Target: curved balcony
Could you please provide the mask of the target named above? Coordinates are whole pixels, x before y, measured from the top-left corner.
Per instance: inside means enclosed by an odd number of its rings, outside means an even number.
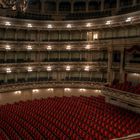
[[[111,27],[124,26],[128,25],[137,24],[140,22],[140,18],[139,16],[140,12],[138,10],[137,12],[121,15],[108,17],[106,18],[95,19],[85,20],[73,21],[75,20],[65,21],[44,21],[30,20],[22,19],[24,20],[14,18],[2,17],[0,17],[1,23],[1,27],[13,28],[22,29],[26,28],[31,29],[49,30],[55,30],[57,29],[66,30],[66,27],[68,31],[69,30],[77,29],[77,26],[79,30],[82,29],[92,29],[107,28],[111,26]],[[133,18],[131,19],[127,19],[131,17]],[[7,21],[9,24],[6,25]],[[107,22],[107,21],[111,21],[112,22]],[[69,24],[70,26],[67,25]]]
[[[103,0],[95,1],[66,1],[68,2],[62,1],[46,1],[42,0],[44,1],[28,2],[28,6],[25,9],[27,10],[23,12],[20,12],[21,7],[18,4],[14,7],[17,7],[17,11],[13,11],[9,9],[1,9],[0,13],[4,16],[8,16],[16,18],[25,19],[44,20],[74,20],[89,19],[105,17],[133,12],[137,11],[140,9],[140,5],[139,1],[131,0],[123,1],[125,0],[120,1],[118,0],[110,1],[106,0],[102,1]]]
[[[27,81],[29,82],[22,83],[18,83],[10,84],[0,85],[0,90],[1,94],[3,92],[13,91],[20,90],[30,89],[43,88],[65,88],[63,87],[69,88],[67,87],[72,88],[82,88],[80,87],[85,88],[94,89],[99,90],[97,89],[101,90],[103,86],[104,85],[99,82],[97,83],[89,81],[43,81],[33,82]]]

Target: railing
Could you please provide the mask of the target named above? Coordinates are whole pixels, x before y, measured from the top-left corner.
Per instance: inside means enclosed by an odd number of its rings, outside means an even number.
[[[57,81],[59,82],[51,81],[44,81],[40,82],[33,82],[21,83],[13,84],[1,85],[0,88],[0,93],[4,92],[13,91],[19,90],[39,88],[46,88],[46,87],[50,88],[54,87],[52,88],[56,88],[60,87],[58,88],[64,87],[69,88],[67,87],[72,88],[81,88],[96,89],[98,90],[99,89],[101,90],[103,87],[103,83],[87,82],[82,82],[78,81],[80,82],[68,81],[70,82],[66,81],[60,81],[62,82]]]
[[[136,140],[140,139],[140,133],[135,134],[129,135],[128,136],[120,138],[116,138],[112,140]]]
[[[42,14],[38,11],[34,12],[36,11],[27,11],[27,13],[18,13],[15,11],[14,11],[7,9],[0,9],[0,12],[2,16],[6,16],[16,18],[28,19],[43,20],[55,20],[55,16],[61,15],[64,20],[77,20],[86,19],[99,18],[104,17],[117,15],[124,14],[131,12],[137,11],[140,10],[140,5],[137,4],[136,6],[129,6],[121,7],[118,11],[116,8],[104,10],[105,11],[99,11],[91,10],[87,12],[85,10],[79,11],[74,11],[72,14],[69,10],[69,12],[62,11],[58,11],[58,13],[55,11],[51,11],[49,12],[48,10],[47,14]],[[6,12],[3,11],[5,10]]]
[[[131,110],[135,112],[140,113],[140,95],[138,94],[128,92],[119,90],[117,89],[112,88],[108,87],[104,87],[103,90],[103,92],[102,92],[106,97],[106,101],[112,104],[114,104],[121,107],[125,108],[129,110]]]

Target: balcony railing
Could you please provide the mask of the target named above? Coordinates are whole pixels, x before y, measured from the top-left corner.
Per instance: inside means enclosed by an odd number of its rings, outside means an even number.
[[[99,89],[101,90],[103,86],[103,83],[88,82],[74,81],[64,81],[66,82],[62,81],[42,81],[38,82],[33,82],[19,83],[15,83],[3,85],[0,85],[0,90],[1,94],[3,92],[14,91],[19,90],[39,88],[46,88],[46,87],[50,88],[54,87],[53,88],[61,87],[60,88],[62,87],[71,88],[82,88],[80,87],[84,88],[95,89]]]

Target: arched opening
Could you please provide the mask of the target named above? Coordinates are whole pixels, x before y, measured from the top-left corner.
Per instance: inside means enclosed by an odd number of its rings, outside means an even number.
[[[68,2],[61,2],[59,5],[59,11],[69,11],[70,13],[71,9],[71,4]]]
[[[140,0],[137,0],[136,3],[139,4],[140,4]]]
[[[31,0],[33,1],[29,1],[27,10],[25,11],[30,12],[40,12],[41,8],[41,4],[40,0],[39,1],[37,0]]]
[[[116,8],[116,6],[117,0],[105,0],[104,5],[104,9],[109,9]]]
[[[85,11],[86,9],[86,3],[84,2],[75,2],[74,5],[74,11]]]
[[[121,7],[123,7],[132,6],[133,2],[133,0],[121,0],[120,3]]]
[[[100,10],[100,6],[101,2],[99,1],[90,1],[88,7],[89,7],[89,11],[93,11]]]
[[[55,12],[56,10],[56,2],[47,2],[46,0],[45,4],[44,8],[45,6],[45,10],[43,11],[48,12]]]

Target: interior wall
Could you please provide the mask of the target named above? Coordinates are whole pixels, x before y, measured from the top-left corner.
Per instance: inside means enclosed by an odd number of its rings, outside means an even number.
[[[84,91],[81,91],[81,89],[73,88],[71,88],[69,92],[69,90],[66,91],[66,87],[65,89],[63,88],[54,88],[52,92],[50,89],[52,88],[48,88],[44,89],[38,89],[37,88],[38,92],[33,92],[33,90],[32,89],[26,90],[22,90],[21,93],[12,92],[0,93],[0,105],[8,103],[13,103],[21,101],[31,100],[45,98],[58,96],[57,97],[69,96],[67,97],[74,96],[81,96],[79,95],[86,96],[96,96],[101,95],[101,91],[100,90],[84,89]]]

